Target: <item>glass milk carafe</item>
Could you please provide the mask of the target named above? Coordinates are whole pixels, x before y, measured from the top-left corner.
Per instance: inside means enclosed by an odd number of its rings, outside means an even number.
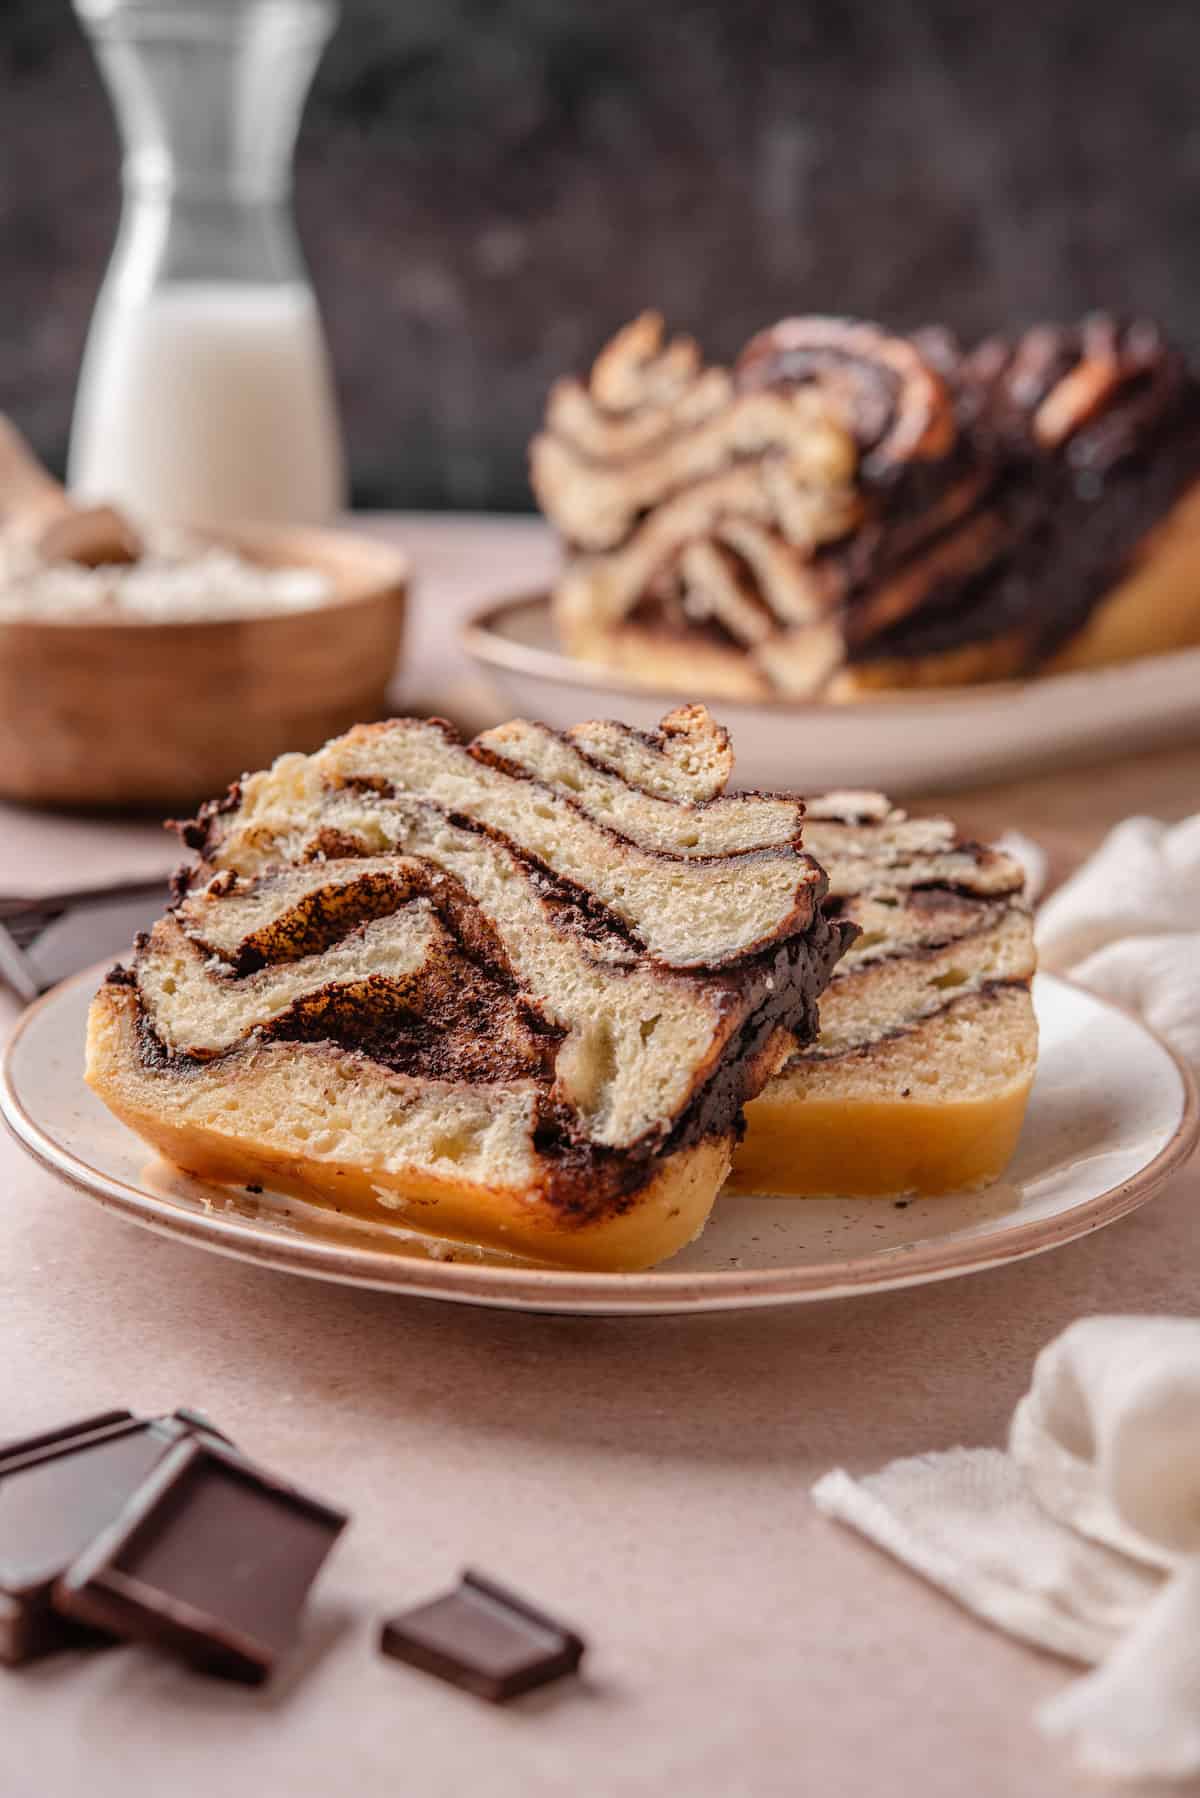
[[[295,238],[290,211],[290,161],[305,93],[336,17],[335,0],[75,0],[113,97],[124,141],[122,218],[118,238],[91,324],[73,419],[69,472],[70,488],[82,498],[115,502],[145,522],[320,521],[343,503],[344,472],[333,387],[321,323]]]

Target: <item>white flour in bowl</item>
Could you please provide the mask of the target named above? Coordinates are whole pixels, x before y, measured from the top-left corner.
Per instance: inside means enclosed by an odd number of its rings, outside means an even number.
[[[47,562],[27,547],[0,545],[0,621],[95,620],[116,617],[147,623],[196,622],[255,617],[306,610],[325,603],[332,595],[331,581],[318,570],[300,567],[269,568],[252,562],[230,550],[191,543],[177,534],[153,537],[139,563],[90,568],[67,562]]]

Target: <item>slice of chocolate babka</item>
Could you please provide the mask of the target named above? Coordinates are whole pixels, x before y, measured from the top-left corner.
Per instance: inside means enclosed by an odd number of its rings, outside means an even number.
[[[733,1161],[732,1191],[851,1196],[935,1195],[979,1187],[998,1177],[1013,1154],[1037,1061],[1037,1030],[1030,989],[1035,963],[1031,918],[1021,896],[1023,872],[1009,856],[961,839],[944,818],[910,819],[879,794],[846,792],[808,801],[804,842],[829,873],[828,913],[855,920],[862,931],[837,968],[821,1003],[821,1029],[747,1109],[747,1134]]]
[[[288,755],[246,780],[184,829],[200,860],[168,913],[97,995],[90,1018],[87,1079],[113,1111],[175,1163],[206,1180],[257,1184],[551,1263],[611,1269],[646,1267],[677,1250],[701,1229],[729,1167],[745,1104],[817,1028],[817,1002],[854,927],[824,914],[825,875],[800,846],[802,808],[794,799],[723,793],[732,763],[727,737],[701,707],[677,710],[652,737],[612,724],[583,725],[564,735],[517,721],[464,744],[447,724],[404,720],[356,728],[312,756]]]
[[[567,651],[657,686],[741,698],[780,695],[850,699],[881,688],[958,683],[1090,666],[1200,642],[1200,379],[1152,325],[1094,316],[1071,328],[1041,327],[966,351],[942,330],[903,338],[857,320],[789,318],[753,338],[731,369],[706,366],[691,340],[665,341],[661,318],[647,313],[606,347],[588,380],[558,383],[530,457],[538,502],[565,539],[565,564],[553,598],[557,630]]]

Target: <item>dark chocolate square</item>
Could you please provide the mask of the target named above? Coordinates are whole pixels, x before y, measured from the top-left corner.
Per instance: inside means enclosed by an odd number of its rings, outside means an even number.
[[[498,1704],[577,1670],[586,1646],[580,1636],[523,1600],[470,1569],[463,1574],[459,1588],[385,1622],[380,1639],[380,1651]]]
[[[294,1639],[308,1590],[348,1518],[342,1513],[266,1475],[208,1437],[197,1436],[174,1447],[115,1524],[86,1551],[55,1587],[56,1608],[83,1622],[171,1650],[202,1670],[253,1684],[266,1679]]]
[[[171,1445],[154,1424],[137,1420],[128,1413],[112,1412],[6,1446],[0,1453],[0,1664],[17,1665],[79,1641],[84,1633],[52,1610],[53,1583],[119,1513]]]

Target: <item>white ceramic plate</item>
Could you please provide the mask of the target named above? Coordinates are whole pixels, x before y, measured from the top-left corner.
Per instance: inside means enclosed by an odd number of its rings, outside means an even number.
[[[86,1010],[102,969],[64,983],[26,1012],[9,1043],[0,1080],[0,1108],[19,1141],[40,1161],[93,1198],[138,1223],[204,1247],[317,1278],[469,1303],[563,1313],[672,1313],[824,1299],[926,1283],[1037,1254],[1107,1224],[1143,1203],[1190,1151],[1198,1135],[1195,1085],[1168,1048],[1126,1014],[1065,982],[1041,975],[1035,986],[1043,1049],[1024,1133],[1006,1179],[982,1194],[908,1202],[725,1198],[701,1239],[660,1269],[637,1275],[580,1274],[540,1268],[423,1239],[385,1222],[367,1223],[266,1193],[257,1196],[201,1183],[164,1164],[109,1114],[83,1083],[80,1071]]]
[[[1200,729],[1200,647],[1103,669],[1026,681],[888,695],[847,704],[785,700],[754,702],[712,699],[711,708],[731,732],[736,750],[736,782],[742,786],[812,791],[840,786],[886,786],[893,792],[944,790],[1032,767],[1068,763],[1169,741]],[[463,648],[499,688],[511,715],[536,717],[559,729],[593,716],[615,717],[640,728],[651,728],[681,695],[627,684],[600,668],[573,660],[557,652],[546,593],[494,603],[463,629]]]

